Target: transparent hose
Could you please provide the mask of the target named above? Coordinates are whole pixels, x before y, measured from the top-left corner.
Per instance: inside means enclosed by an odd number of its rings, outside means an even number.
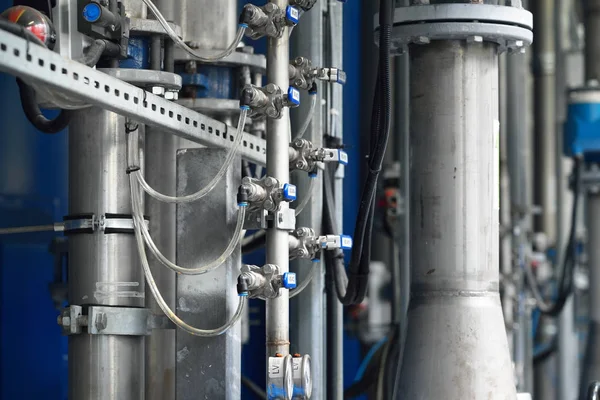
[[[235,51],[244,36],[247,26],[244,24],[240,24],[237,34],[232,44],[227,49],[220,53],[208,56],[204,54],[204,55],[197,52],[186,44],[182,39],[178,37],[175,31],[171,27],[154,3],[150,0],[143,0],[143,1],[154,15],[170,38],[180,47],[198,60],[204,62],[216,62],[228,56]]]
[[[298,206],[295,210],[295,215],[297,216],[303,211],[310,200],[313,194],[314,188],[316,186],[315,183],[316,177],[311,177],[310,180],[309,187],[305,195]]]
[[[235,157],[243,137],[243,129],[245,124],[247,113],[247,109],[243,108],[241,112],[236,133],[235,141],[226,156],[224,163],[219,170],[217,174],[208,184],[208,185],[197,192],[192,194],[179,197],[165,195],[156,191],[145,181],[141,171],[137,171],[132,173],[137,179],[142,188],[152,197],[160,201],[168,203],[185,203],[195,201],[205,196],[213,190],[225,174]]]
[[[138,251],[147,283],[152,293],[160,308],[171,321],[177,326],[183,330],[193,335],[207,337],[217,336],[224,333],[238,322],[242,314],[243,309],[245,305],[245,297],[240,296],[237,308],[231,320],[219,328],[205,330],[194,327],[181,320],[169,307],[160,293],[152,274],[149,265],[140,228],[145,225],[134,218],[135,233]],[[137,187],[135,178],[130,175],[130,183],[132,198],[132,207],[135,214],[142,214],[139,207],[140,197],[139,189]]]
[[[309,112],[304,122],[296,136],[296,139],[299,139],[303,137],[307,130],[312,120],[316,106],[317,98],[316,92],[315,94],[311,94],[311,102]]]
[[[136,199],[137,204],[133,214],[136,223],[140,226],[140,230],[144,240],[153,255],[165,266],[178,273],[190,275],[198,275],[210,272],[222,265],[225,261],[234,251],[242,238],[246,207],[244,206],[239,208],[237,221],[233,237],[224,251],[219,257],[207,264],[196,268],[186,268],[178,266],[165,257],[158,248],[154,242],[144,222],[141,204],[141,197],[137,196]]]
[[[314,277],[317,270],[317,266],[318,262],[312,262],[311,268],[309,273],[305,278],[295,289],[291,290],[289,294],[289,298],[292,298],[296,296],[302,292],[310,283]]]

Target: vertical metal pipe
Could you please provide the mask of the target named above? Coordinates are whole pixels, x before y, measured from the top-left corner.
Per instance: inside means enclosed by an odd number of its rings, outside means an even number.
[[[344,316],[343,307],[332,290],[327,299],[328,335],[329,339],[327,352],[328,352],[327,374],[328,390],[326,399],[331,400],[342,400],[344,393],[344,356],[343,352],[344,344]],[[331,65],[343,68],[343,8],[341,2],[328,2],[329,28],[330,46],[329,51],[331,58]],[[325,119],[329,122],[327,131],[336,137],[343,138],[343,130],[342,119],[343,107],[342,88],[338,85],[331,85],[328,114],[329,118]],[[334,179],[335,200],[336,204],[338,226],[339,232],[343,232],[343,190],[344,170],[341,165],[336,171]],[[336,130],[332,129],[335,124]]]
[[[590,319],[587,345],[580,388],[580,393],[585,393],[586,388],[591,381],[597,380],[600,372],[600,195],[588,192],[586,197],[588,217],[587,222],[588,238],[589,270]],[[584,2],[585,28],[585,78],[586,82],[600,79],[600,38],[600,0],[589,0]]]
[[[312,400],[322,400],[326,399],[325,386],[325,366],[326,362],[325,349],[325,337],[324,333],[327,319],[324,291],[325,285],[324,263],[320,263],[313,266],[317,269],[309,286],[291,302],[292,311],[291,316],[293,321],[290,325],[290,335],[295,348],[301,353],[308,353],[311,357],[311,364],[313,387]],[[312,11],[303,15],[302,23],[295,27],[291,40],[291,50],[295,55],[308,57],[317,66],[327,65],[323,55],[324,19],[323,11],[327,5],[323,2],[317,2]],[[297,226],[311,227],[320,235],[322,222],[323,186],[323,177],[321,173],[314,184],[311,199],[303,212],[297,217]],[[307,130],[306,137],[311,140],[315,147],[323,147],[324,117],[324,107],[320,106],[323,95],[323,90],[317,94],[317,105],[314,110],[312,119]],[[307,116],[310,108],[310,97],[305,95],[296,115],[292,115],[292,121],[295,127],[300,126]],[[310,272],[311,268],[311,262],[307,260],[299,260],[294,262],[299,282],[303,281]],[[306,195],[309,187],[309,183],[304,172],[298,174],[298,191],[300,199]],[[320,89],[326,89],[322,84]]]
[[[151,336],[146,338],[146,400],[175,400],[175,357],[176,353],[175,338],[175,329],[154,330]],[[176,195],[176,156],[178,137],[157,130],[151,127],[146,128],[146,164],[145,175],[149,185],[162,193]],[[150,196],[146,196],[146,213],[149,217],[151,222],[150,232],[153,239],[163,254],[170,260],[176,260],[176,221],[175,217],[176,205],[158,201]],[[171,309],[175,309],[176,303],[176,274],[153,257],[150,257],[149,261],[152,272],[160,292]],[[162,315],[162,311],[148,290],[146,305],[155,315]]]
[[[554,18],[555,0],[538,0],[532,2],[534,21],[534,33],[536,39],[533,44],[534,52],[535,98],[535,146],[536,150],[535,175],[535,202],[543,208],[536,225],[536,230],[546,233],[549,243],[554,243],[556,239],[556,172],[555,153],[556,149],[555,124],[555,53]]]
[[[534,35],[536,39],[533,44],[534,56],[534,91],[535,95],[534,108],[535,126],[534,130],[535,156],[534,172],[535,180],[535,204],[540,205],[542,209],[541,214],[536,217],[535,231],[545,233],[550,245],[556,244],[557,237],[556,232],[557,189],[556,174],[555,83],[555,52],[554,19],[555,0],[537,0],[531,2],[534,21]],[[550,400],[555,399],[554,380],[556,369],[556,356],[553,355],[536,366],[535,377],[535,389],[537,397]],[[555,321],[542,317],[539,324],[540,342],[547,343],[554,339]]]
[[[574,293],[566,302],[558,319],[558,355],[557,359],[558,369],[558,399],[565,400],[574,400],[578,398],[579,392],[579,382],[581,378],[581,367],[579,347],[580,338],[576,323],[576,302]],[[564,137],[563,127],[566,119],[567,101],[567,88],[576,85],[569,77],[574,75],[567,64],[568,58],[572,52],[571,34],[572,14],[575,0],[566,0],[557,3],[558,10],[555,14],[556,59],[556,123],[557,137]],[[557,260],[563,260],[565,256],[565,244],[568,240],[571,221],[571,212],[573,204],[573,194],[570,189],[570,181],[569,176],[572,170],[572,160],[564,156],[562,141],[558,141],[556,150],[557,200]],[[578,78],[583,78],[582,74],[578,74]]]
[[[513,207],[512,220],[514,238],[512,252],[513,256],[512,265],[524,260],[525,254],[529,254],[529,238],[532,231],[532,219],[531,215],[533,192],[532,136],[530,128],[530,116],[531,79],[529,69],[529,54],[516,53],[507,55],[507,103],[506,108],[507,162],[510,178],[510,200]],[[531,357],[532,340],[530,328],[531,313],[528,301],[529,296],[526,291],[522,277],[511,266],[511,272],[504,272],[504,293],[503,304],[507,330],[514,330],[514,359],[517,377],[517,387],[520,392],[533,393],[533,365]],[[512,320],[506,316],[511,312],[516,313]]]
[[[284,108],[281,119],[268,118],[267,123],[267,174],[283,183],[290,182],[288,151],[289,145],[288,127],[289,123],[289,110]],[[266,300],[266,332],[267,356],[273,356],[277,353],[284,355],[289,354],[289,294],[288,290],[282,290],[279,298]],[[289,39],[288,28],[285,28],[281,38],[267,38],[267,79],[269,83],[273,83],[280,87],[284,92],[288,90],[289,82],[288,66],[289,62]],[[266,263],[278,265],[281,273],[289,272],[289,264],[288,231],[272,228],[267,230],[266,243]],[[288,0],[273,0],[272,3],[276,4],[280,9],[284,9],[289,5]],[[281,211],[285,212],[289,207],[289,203],[281,202]]]
[[[128,176],[126,172],[127,164],[125,117],[97,108],[75,112],[69,128],[69,215],[94,214],[98,217],[108,214],[131,214]],[[144,307],[144,280],[135,249],[135,239],[133,234],[96,232],[89,234],[74,234],[69,237],[69,300],[71,304],[86,306],[92,305]],[[94,335],[81,334],[69,336],[69,399],[144,399],[144,337],[131,336]]]
[[[412,46],[410,50],[411,70],[411,173],[411,247],[412,277],[408,327],[397,399],[515,399],[516,393],[498,290],[499,280],[498,256],[499,252],[498,213],[499,204],[498,167],[498,58],[496,45],[489,43],[468,43],[464,41],[434,41],[424,46]]]
[[[580,393],[584,393],[587,387],[592,381],[597,381],[600,374],[600,290],[600,254],[600,225],[600,194],[589,194],[587,197],[587,205],[588,219],[587,217],[589,263],[590,279],[590,306],[590,319],[588,335],[588,341],[585,356],[580,389]]]

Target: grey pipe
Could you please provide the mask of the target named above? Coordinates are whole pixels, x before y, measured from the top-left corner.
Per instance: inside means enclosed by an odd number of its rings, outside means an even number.
[[[100,216],[107,213],[131,215],[129,179],[126,173],[127,161],[125,124],[126,118],[97,107],[75,112],[70,125],[69,146],[69,215],[93,214]],[[90,234],[74,234],[69,237],[69,303],[79,305],[93,305],[137,307],[144,307],[144,280],[136,251],[134,235],[124,233],[106,233],[97,231]],[[121,399],[142,400],[144,396],[144,338],[139,336],[125,336],[80,334],[69,336],[69,399]]]
[[[499,281],[498,182],[497,156],[498,114],[498,58],[496,45],[489,43],[467,43],[463,41],[433,41],[430,45],[410,47],[411,75],[410,87],[411,93],[411,195],[411,303],[408,314],[408,326],[397,399],[515,399],[516,392],[498,290]]]
[[[289,110],[285,107],[281,119],[267,118],[267,175],[285,183],[290,181],[288,150],[289,144],[288,136],[289,118]],[[288,290],[282,290],[280,297],[266,301],[266,327],[267,357],[274,356],[278,353],[284,355],[289,354],[289,294]],[[289,85],[288,65],[289,61],[289,42],[288,29],[286,28],[281,38],[267,38],[267,78],[269,83],[275,84],[286,92]],[[267,231],[266,252],[266,263],[278,265],[282,274],[289,271],[288,231],[270,227]],[[281,9],[285,9],[289,4],[287,0],[276,0],[271,2],[275,4]],[[280,211],[286,212],[289,207],[288,203],[282,201]]]

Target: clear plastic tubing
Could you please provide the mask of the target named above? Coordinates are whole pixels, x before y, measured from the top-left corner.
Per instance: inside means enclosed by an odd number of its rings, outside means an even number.
[[[171,321],[177,326],[183,330],[193,335],[205,337],[213,337],[223,334],[238,322],[242,314],[246,300],[245,296],[240,296],[238,306],[231,320],[222,326],[214,329],[199,329],[188,324],[177,316],[169,307],[160,293],[152,274],[149,265],[140,228],[145,225],[142,220],[140,224],[139,218],[134,218],[135,233],[138,251],[146,280],[151,291],[160,308]],[[139,207],[141,197],[134,177],[130,175],[130,183],[132,199],[132,206],[134,215],[141,215],[142,213]]]
[[[308,190],[306,194],[302,199],[302,200],[298,206],[295,210],[295,216],[298,216],[305,208],[312,196],[314,190],[316,178],[316,176],[311,176]]]
[[[133,172],[142,188],[152,197],[160,201],[168,203],[186,203],[195,201],[202,198],[212,191],[223,177],[229,167],[232,163],[236,155],[243,138],[243,130],[247,116],[248,108],[246,107],[242,107],[236,133],[235,142],[228,152],[224,163],[219,170],[217,174],[208,184],[208,185],[197,192],[192,194],[179,197],[165,195],[156,191],[145,181],[143,176],[140,171]]]
[[[317,99],[317,95],[315,92],[314,94],[310,94],[311,98],[311,102],[309,112],[307,116],[296,137],[296,139],[298,139],[303,138],[303,137],[307,130],[312,120],[314,113],[316,105]]]
[[[301,283],[294,289],[290,291],[289,295],[290,299],[300,294],[309,284],[312,280],[317,270],[316,265],[319,263],[315,261],[316,262],[312,262],[311,268],[309,273]]]
[[[143,0],[143,1],[154,15],[170,38],[180,47],[198,60],[200,61],[209,63],[218,61],[228,56],[234,52],[243,38],[247,27],[247,24],[240,24],[235,39],[231,45],[221,53],[208,56],[205,54],[200,54],[186,44],[182,39],[178,37],[175,31],[171,27],[154,3],[150,0]]]

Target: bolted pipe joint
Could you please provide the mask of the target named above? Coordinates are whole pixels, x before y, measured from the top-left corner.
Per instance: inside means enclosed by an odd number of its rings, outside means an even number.
[[[318,236],[313,229],[304,227],[297,229],[289,234],[289,242],[290,258],[310,259],[314,261],[318,260],[319,254],[321,250],[351,250],[353,242],[351,237],[347,235],[330,235]]]
[[[296,277],[295,273],[287,272],[281,274],[280,269],[277,265],[267,264],[261,267],[250,265],[243,265],[241,269],[241,273],[238,278],[238,294],[252,298],[257,298],[265,300],[280,297],[280,289],[292,289],[296,287]]]
[[[346,83],[346,74],[343,70],[336,68],[325,68],[313,67],[311,60],[305,57],[296,57],[290,64],[288,68],[290,77],[290,84],[300,89],[311,91],[315,88],[316,80],[335,83],[344,84]]]
[[[238,201],[241,199],[247,203],[251,211],[264,210],[273,212],[279,210],[282,202],[291,202],[296,200],[296,186],[288,183],[280,183],[277,179],[267,176],[260,179],[248,177],[244,177],[238,191]]]
[[[282,38],[286,27],[294,27],[299,21],[300,14],[299,9],[293,6],[287,6],[285,10],[273,3],[269,2],[265,5],[260,7],[250,4],[245,5],[240,18],[240,22],[247,25],[246,36],[256,40],[265,36],[273,38]]]
[[[312,175],[316,175],[320,162],[337,162],[342,165],[348,165],[348,154],[344,151],[340,149],[320,148],[315,148],[311,141],[304,139],[296,139],[291,143],[289,151],[290,161],[290,170],[299,170],[307,172]]]
[[[246,85],[242,91],[240,102],[240,106],[246,106],[250,108],[249,116],[255,117],[265,115],[270,118],[279,119],[283,116],[283,111],[286,107],[291,108],[296,107],[300,105],[300,92],[295,88],[290,86],[285,94],[281,88],[274,84],[269,84],[264,87],[259,87],[252,85]]]

